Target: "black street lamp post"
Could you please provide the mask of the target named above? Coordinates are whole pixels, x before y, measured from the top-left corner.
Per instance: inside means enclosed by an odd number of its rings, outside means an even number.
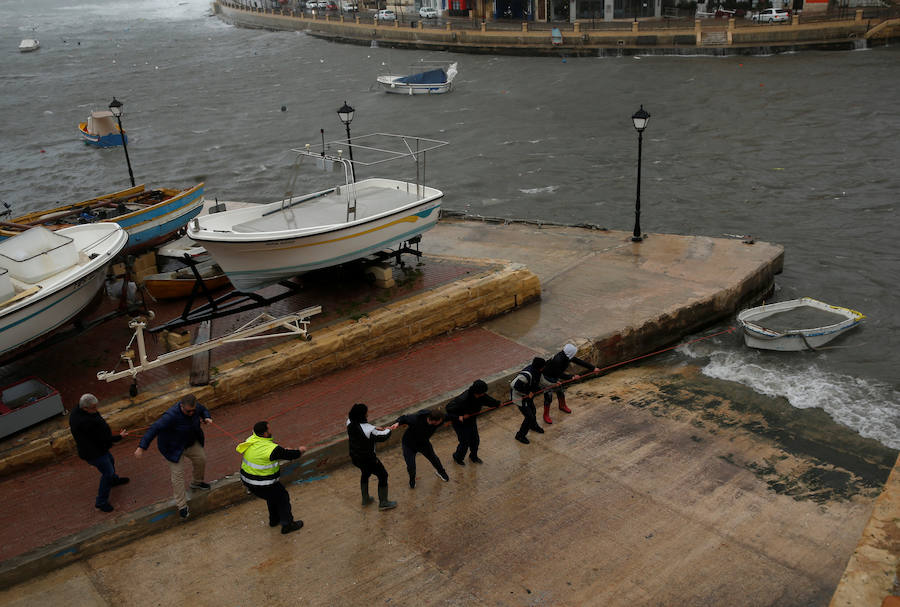
[[[633,124],[639,135],[638,150],[637,179],[636,208],[635,206],[635,221],[633,235],[631,239],[634,242],[641,242],[642,238],[640,224],[640,196],[641,174],[642,135],[646,127],[650,117],[649,113],[645,111],[641,104],[640,108],[632,117]]]
[[[114,97],[113,101],[109,104],[109,108],[113,115],[116,117],[122,142],[123,148],[125,155],[131,183],[133,188],[135,185],[135,181],[128,153],[127,146],[126,135],[122,128],[121,117],[123,104]]]
[[[355,183],[355,168],[353,164],[352,143],[351,144],[350,124],[353,119],[355,110],[345,102],[342,107],[337,111],[341,122],[345,125],[347,138],[347,142],[351,167],[351,178]]]

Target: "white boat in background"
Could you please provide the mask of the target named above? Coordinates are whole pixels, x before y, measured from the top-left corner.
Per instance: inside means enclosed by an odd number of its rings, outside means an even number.
[[[129,235],[116,223],[93,223],[63,228],[54,232],[42,227],[36,227],[0,242],[0,356],[8,354],[63,325],[77,316],[103,287],[107,267],[126,244]]]
[[[756,348],[783,351],[792,351],[815,350],[857,325],[866,317],[859,312],[846,308],[832,305],[810,298],[804,298],[775,303],[747,309],[738,314],[737,319],[742,328],[745,344]]]
[[[322,167],[332,166],[344,168],[344,184],[301,196],[288,191],[282,201],[201,216],[188,223],[188,236],[206,249],[228,276],[235,288],[241,291],[252,291],[313,270],[334,266],[365,257],[411,240],[433,227],[438,220],[443,192],[424,185],[424,157],[426,152],[448,144],[442,141],[391,134],[378,133],[324,144],[322,151],[297,150],[296,171],[306,161]],[[355,167],[365,167],[403,158],[413,159],[416,167],[416,182],[379,178],[355,180]],[[368,162],[348,160],[343,153],[345,148],[367,156],[375,159]],[[337,145],[343,146],[333,155],[327,151]]]
[[[40,43],[38,39],[28,38],[24,39],[19,43],[18,48],[20,52],[31,52],[36,50],[40,48]]]
[[[439,94],[449,92],[452,88],[452,84],[458,72],[458,63],[454,62],[446,68],[429,69],[406,75],[382,75],[377,77],[377,81],[387,93],[412,95],[419,94]]]

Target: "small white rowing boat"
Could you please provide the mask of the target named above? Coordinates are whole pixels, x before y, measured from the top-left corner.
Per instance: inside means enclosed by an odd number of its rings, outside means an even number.
[[[421,94],[442,94],[452,90],[452,84],[458,72],[458,65],[455,61],[445,69],[441,68],[425,70],[406,75],[382,75],[377,77],[377,81],[387,93],[412,95]]]
[[[804,298],[775,303],[752,308],[743,311],[738,315],[737,319],[743,330],[745,345],[756,348],[783,351],[792,351],[815,350],[857,325],[866,317],[859,312],[846,308],[832,305],[810,298]]]

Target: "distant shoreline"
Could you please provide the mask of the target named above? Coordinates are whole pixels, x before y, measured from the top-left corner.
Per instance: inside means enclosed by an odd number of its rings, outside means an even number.
[[[802,23],[795,17],[792,23],[780,25],[751,25],[729,20],[668,21],[616,22],[605,24],[603,29],[593,29],[586,23],[522,23],[518,30],[508,24],[482,23],[470,20],[446,22],[439,27],[416,20],[386,25],[372,23],[370,14],[347,17],[343,15],[316,16],[285,9],[255,9],[217,0],[213,4],[213,10],[220,19],[240,27],[281,31],[302,31],[316,37],[337,42],[361,45],[478,54],[541,56],[621,56],[654,54],[665,55],[763,55],[810,50],[851,50],[881,46],[900,39],[900,18],[864,19],[862,10],[857,10],[853,18]],[[558,26],[561,31],[561,41],[552,41],[550,27]]]

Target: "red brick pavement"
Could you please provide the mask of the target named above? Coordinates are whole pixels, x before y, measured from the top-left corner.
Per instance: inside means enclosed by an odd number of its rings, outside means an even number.
[[[430,340],[401,353],[342,370],[294,387],[261,395],[253,402],[212,410],[214,424],[206,427],[207,479],[217,479],[237,471],[240,462],[233,446],[249,434],[254,422],[269,418],[275,439],[287,448],[303,444],[310,448],[343,432],[347,411],[355,401],[369,404],[371,420],[382,418],[442,394],[467,387],[472,381],[527,362],[536,352],[486,330],[473,328]],[[117,510],[107,515],[92,508],[99,478],[96,470],[73,456],[61,462],[0,480],[0,493],[4,498],[4,507],[0,512],[0,560],[11,558],[98,524],[171,497],[168,468],[154,444],[140,461],[132,455],[137,443],[137,433],[116,445],[112,451],[117,463],[117,473],[132,478],[132,483],[112,489],[111,501]],[[387,467],[400,475],[402,461],[386,461]]]

